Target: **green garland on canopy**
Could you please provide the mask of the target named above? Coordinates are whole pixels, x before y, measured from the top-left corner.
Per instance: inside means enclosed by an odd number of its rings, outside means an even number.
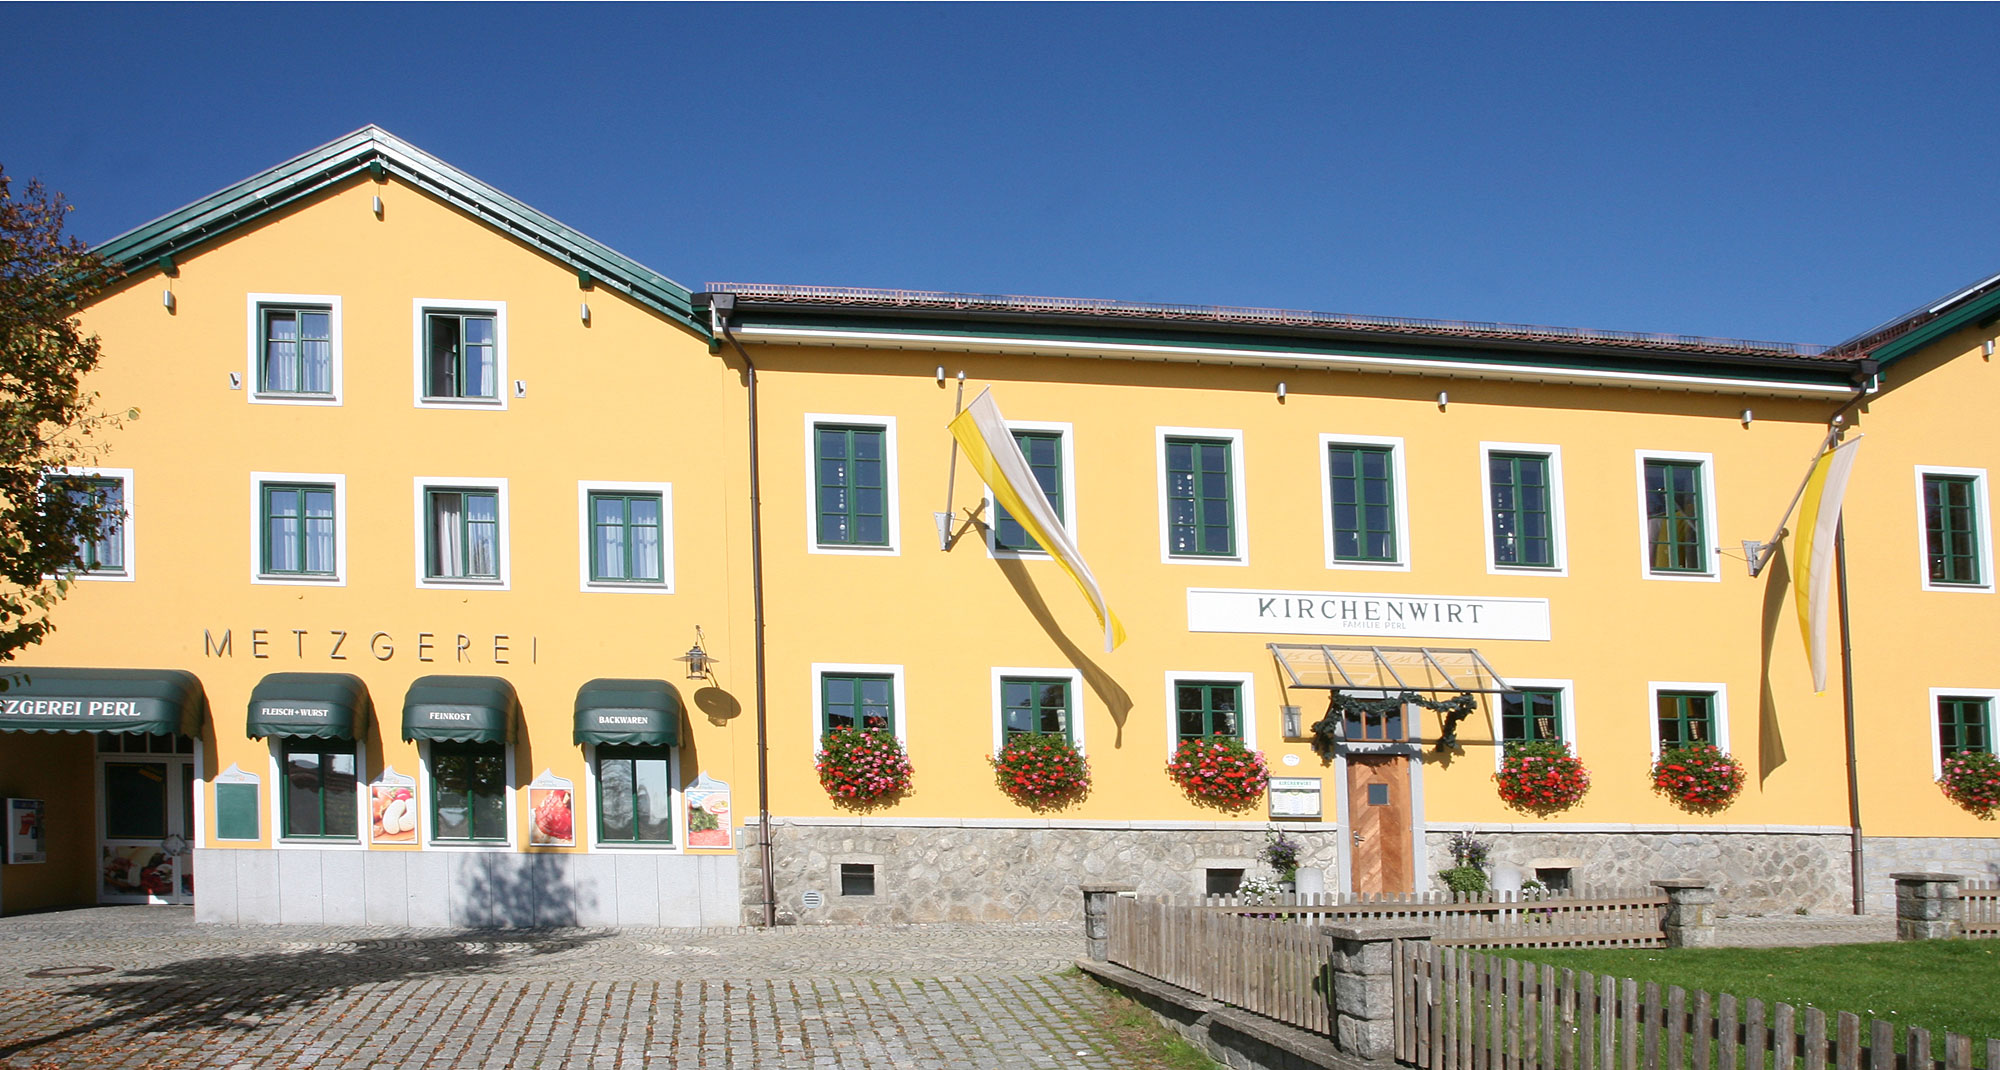
[[[1436,744],[1440,749],[1455,748],[1457,730],[1461,722],[1477,709],[1477,697],[1466,692],[1444,700],[1427,699],[1416,693],[1406,691],[1395,697],[1372,699],[1352,697],[1341,691],[1333,691],[1325,718],[1310,726],[1311,748],[1323,759],[1330,760],[1338,743],[1342,741],[1339,731],[1347,720],[1379,719],[1409,704],[1438,712],[1442,723],[1442,732]]]

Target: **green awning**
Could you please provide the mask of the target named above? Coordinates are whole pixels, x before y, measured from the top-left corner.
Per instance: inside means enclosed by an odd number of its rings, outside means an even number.
[[[513,743],[521,706],[511,683],[499,677],[434,675],[419,678],[409,687],[404,704],[402,739],[411,740],[422,739],[447,742]]]
[[[83,668],[20,668],[0,672],[0,730],[35,732],[92,732],[198,736],[208,705],[202,685],[193,673],[182,670],[147,670]]]
[[[673,746],[679,743],[682,704],[675,688],[668,681],[653,679],[601,679],[592,680],[581,687],[576,698],[574,740],[579,743]]]
[[[353,740],[365,734],[373,712],[371,697],[364,682],[353,674],[285,672],[268,674],[254,687],[248,706],[246,729],[249,738],[286,737],[308,737]]]

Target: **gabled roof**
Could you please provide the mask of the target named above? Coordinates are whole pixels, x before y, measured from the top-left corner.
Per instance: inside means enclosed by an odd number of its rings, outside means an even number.
[[[587,272],[594,285],[606,286],[670,317],[707,339],[707,321],[693,313],[690,290],[372,124],[234,184],[106,242],[95,251],[132,273],[176,256],[366,171],[378,178],[392,174],[581,272]]]
[[[1868,358],[1887,364],[1969,324],[1988,325],[2000,318],[2000,274],[1996,274],[1871,329],[1835,347],[1829,354],[1849,359]]]

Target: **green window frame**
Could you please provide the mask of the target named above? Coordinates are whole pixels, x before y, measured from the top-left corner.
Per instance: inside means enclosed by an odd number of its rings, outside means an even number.
[[[126,569],[124,537],[126,517],[124,479],[90,476],[65,476],[54,480],[56,488],[80,508],[94,509],[99,517],[95,534],[79,533],[75,542],[78,572],[121,575]]]
[[[1183,740],[1225,736],[1243,739],[1242,683],[1198,680],[1176,680],[1174,684],[1177,740]]]
[[[1937,701],[1938,745],[1941,759],[1967,753],[1991,753],[1993,749],[1991,708],[1992,700],[1987,697],[1957,696],[1940,696]]]
[[[1021,734],[1058,735],[1073,741],[1072,720],[1072,680],[1060,677],[1001,677],[1003,738]]]
[[[672,747],[600,744],[595,747],[597,836],[599,844],[629,846],[670,846],[675,843],[674,816],[677,798],[673,782]]]
[[[590,525],[590,575],[593,582],[660,584],[665,583],[665,548],[664,499],[661,493],[608,492],[593,491],[588,494]]]
[[[332,310],[324,307],[263,306],[260,310],[260,351],[257,391],[264,394],[330,396],[333,392]]]
[[[1338,443],[1328,445],[1328,468],[1331,499],[1334,560],[1359,563],[1394,563],[1400,560],[1396,516],[1395,456],[1393,447],[1385,446]]]
[[[889,545],[887,464],[887,427],[879,425],[814,424],[816,541],[824,546],[885,547]]]
[[[1660,751],[1664,751],[1692,743],[1710,743],[1719,747],[1723,745],[1716,737],[1716,694],[1712,692],[1690,691],[1659,691],[1655,697]]]
[[[497,315],[491,312],[461,311],[425,311],[424,387],[426,400],[499,400],[499,340]]]
[[[498,488],[439,488],[425,489],[426,579],[498,582],[503,551]]]
[[[1063,478],[1063,434],[1059,431],[1013,430],[1012,434],[1026,461],[1030,471],[1048,499],[1058,519],[1067,517],[1065,501],[1066,489]],[[1038,544],[1006,509],[997,503],[994,527],[994,549],[1020,552],[1045,553],[1046,549]]]
[[[1709,569],[1706,528],[1707,506],[1703,484],[1703,462],[1659,459],[1647,459],[1644,464],[1644,487],[1647,509],[1648,564],[1651,571],[1667,573],[1707,573]]]
[[[291,841],[300,839],[357,841],[360,834],[359,785],[363,782],[354,741],[312,738],[284,738],[280,747],[282,837]]]
[[[1984,583],[1981,567],[1981,534],[1979,530],[1978,479],[1974,476],[1927,474],[1922,478],[1927,574],[1932,584],[1976,586]]]
[[[896,732],[895,679],[891,674],[865,673],[825,673],[821,679],[821,735],[838,728],[858,728]]]
[[[1488,456],[1489,505],[1494,565],[1513,568],[1552,568],[1556,566],[1553,507],[1552,463],[1550,454],[1493,451]]]
[[[1563,692],[1559,689],[1524,687],[1501,696],[1501,734],[1503,743],[1534,742],[1567,742],[1565,720],[1566,712],[1563,707]]]
[[[509,786],[506,773],[506,747],[502,744],[453,743],[433,741],[429,744],[430,814],[431,840],[440,843],[505,843],[509,838]]]
[[[261,534],[259,565],[261,575],[272,576],[334,577],[338,568],[338,536],[337,497],[335,485],[307,483],[265,483],[260,488]]]
[[[1233,440],[1168,435],[1164,440],[1169,555],[1176,557],[1231,557],[1237,554],[1234,478]]]

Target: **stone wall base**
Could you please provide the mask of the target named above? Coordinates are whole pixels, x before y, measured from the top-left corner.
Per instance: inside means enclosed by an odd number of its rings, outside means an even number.
[[[1573,886],[1644,888],[1661,877],[1694,877],[1710,881],[1718,895],[1718,909],[1724,913],[1751,914],[1851,912],[1847,832],[1749,831],[1709,831],[1691,828],[1685,831],[1578,832],[1564,831],[1472,832],[1491,849],[1489,866],[1507,865],[1519,869],[1523,878],[1534,878],[1538,868],[1569,868]],[[1451,866],[1447,833],[1433,830],[1426,837],[1432,872]]]
[[[1895,882],[1889,875],[1896,872],[1915,871],[1953,873],[1971,880],[1989,881],[2000,877],[2000,836],[1975,838],[1928,837],[1864,837],[1864,855],[1866,900],[1868,913],[1894,916],[1896,909]]]
[[[741,920],[735,855],[383,851],[207,848],[196,850],[196,920],[232,924],[379,925],[410,927],[644,926],[649,927],[734,926]]]

